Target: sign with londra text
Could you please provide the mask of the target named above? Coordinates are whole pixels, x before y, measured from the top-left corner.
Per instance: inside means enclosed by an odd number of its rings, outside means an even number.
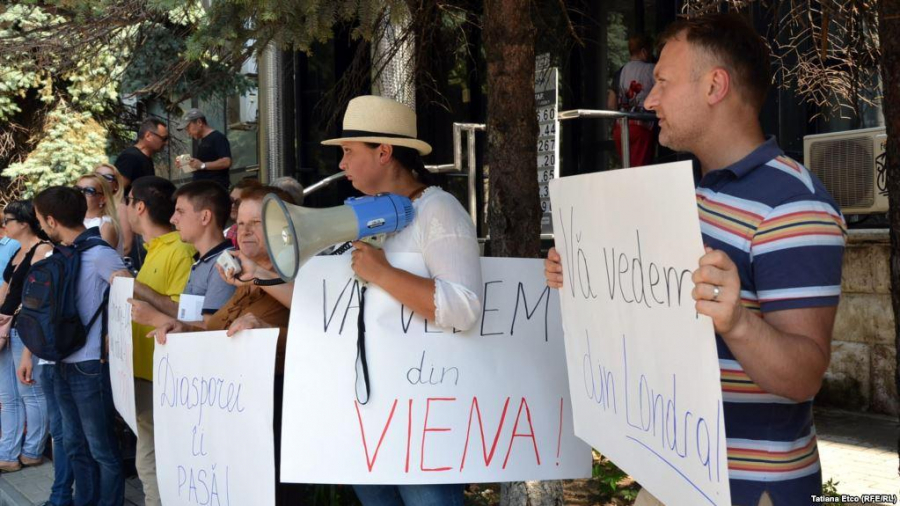
[[[690,161],[557,179],[550,182],[556,248],[562,258],[564,285],[559,291],[565,331],[566,350],[576,434],[610,459],[668,506],[731,506],[719,366],[712,321],[696,312],[692,295],[692,276],[703,251]]]

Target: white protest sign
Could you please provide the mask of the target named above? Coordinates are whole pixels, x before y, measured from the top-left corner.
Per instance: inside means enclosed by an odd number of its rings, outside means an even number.
[[[114,404],[117,410],[134,434],[138,434],[137,428],[134,385],[131,304],[126,300],[133,297],[134,278],[116,277],[110,290],[108,311],[109,317],[108,329],[109,351],[109,370]]]
[[[154,418],[157,479],[162,503],[168,505],[275,505],[275,487],[273,413],[273,390],[278,329],[246,330],[228,338],[225,331],[169,334],[165,345],[156,344],[154,352]]]
[[[556,247],[562,258],[565,285],[559,291],[565,330],[566,353],[577,435],[621,467],[668,506],[731,505],[719,369],[712,320],[695,312],[691,276],[704,252],[702,243],[690,162],[672,164],[620,170],[553,180],[550,185]]]
[[[588,477],[591,473],[590,448],[573,435],[557,294],[546,287],[541,260],[511,259],[481,259],[485,293],[480,318],[471,331],[437,328],[403,306],[375,285],[369,285],[365,295],[366,349],[372,394],[368,404],[358,403],[355,391],[359,286],[350,268],[348,257],[315,257],[300,271],[294,293],[286,358],[281,482],[381,484],[467,483]],[[421,255],[392,253],[388,258],[392,265],[420,274],[426,273]],[[360,398],[366,400],[360,374]]]

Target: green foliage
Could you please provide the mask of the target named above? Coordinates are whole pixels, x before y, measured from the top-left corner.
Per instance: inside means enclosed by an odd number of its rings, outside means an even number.
[[[188,53],[188,43],[186,37],[179,35],[179,29],[183,32],[183,27],[174,28],[166,24],[145,25],[141,28],[138,38],[140,44],[135,50],[121,81],[121,94],[145,93],[150,90],[157,91],[166,102],[177,103],[187,97],[193,96],[205,100],[215,96],[223,96],[233,94],[242,94],[255,86],[254,82],[231,68],[209,52],[199,55],[199,59],[188,64],[181,75],[171,76],[173,68],[179,67]],[[187,21],[194,15],[183,14],[173,17]],[[161,79],[165,80],[164,90],[159,90],[157,86]]]
[[[608,16],[607,33],[608,61],[608,68],[610,79],[623,66],[629,61],[630,57],[628,49],[628,31],[624,21],[624,15],[620,12],[610,12]]]
[[[627,501],[633,501],[637,496],[639,489],[633,482],[628,484],[622,483],[628,481],[629,476],[615,465],[612,461],[595,453],[593,464],[592,477],[599,481],[599,490],[600,500],[605,501],[611,500],[617,498]]]
[[[22,178],[25,182],[25,192],[23,197],[27,198],[47,187],[57,185],[69,185],[99,164],[107,161],[105,152],[107,131],[93,119],[90,112],[75,112],[62,100],[54,110],[48,114],[44,137],[24,162],[12,164],[3,173],[10,178]]]
[[[379,20],[384,12],[390,12],[393,19],[407,13],[407,2],[400,0],[234,0],[226,2],[213,2],[204,21],[190,38],[188,45],[188,54],[193,58],[198,58],[207,50],[213,47],[231,55],[248,53],[247,42],[252,40],[255,51],[272,40],[282,48],[310,52],[315,42],[326,42],[332,38],[334,27],[340,24],[353,24],[352,37],[371,40],[376,32]],[[166,4],[169,0],[152,0],[157,4]]]
[[[840,483],[833,480],[831,477],[827,482],[823,484],[822,495],[830,497],[839,497],[842,495],[837,491],[837,487]],[[844,502],[839,502],[837,503],[829,503],[831,504],[835,504],[838,506],[844,506]]]
[[[66,68],[61,68],[61,61],[65,55],[36,54],[29,59],[21,53],[5,52],[0,58],[0,120],[8,120],[22,111],[19,102],[32,90],[37,91],[41,101],[49,105],[54,104],[59,96],[64,96],[75,108],[102,114],[118,99],[118,88],[117,79],[125,69],[123,63],[127,58],[127,49],[121,36],[77,59]],[[23,44],[36,43],[46,30],[66,22],[65,18],[48,13],[38,6],[17,4],[0,13],[0,39],[7,41],[17,41]]]

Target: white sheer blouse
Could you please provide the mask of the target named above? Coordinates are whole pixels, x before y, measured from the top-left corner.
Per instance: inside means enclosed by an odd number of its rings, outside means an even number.
[[[411,225],[398,233],[391,236],[384,243],[385,253],[418,253],[422,255],[427,268],[435,283],[434,301],[436,325],[443,328],[455,328],[459,330],[467,330],[473,326],[479,317],[483,289],[479,250],[475,227],[470,218],[456,198],[438,187],[433,186],[426,189],[420,197],[412,202],[416,215]]]

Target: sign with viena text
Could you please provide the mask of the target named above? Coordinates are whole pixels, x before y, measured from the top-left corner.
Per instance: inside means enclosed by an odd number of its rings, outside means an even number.
[[[370,283],[365,293],[365,351],[370,381],[370,397],[366,403],[362,372],[357,369],[357,325],[361,290],[347,257],[314,257],[299,273],[294,294],[286,355],[281,481],[285,482],[363,484],[464,483],[579,478],[591,476],[591,449],[573,434],[557,293],[546,286],[541,260],[482,258],[484,293],[480,315],[472,330],[439,329],[394,300],[384,291]],[[387,257],[394,266],[425,276],[423,257],[414,254],[392,254]]]
[[[576,434],[623,469],[667,506],[731,506],[719,367],[712,321],[697,313],[693,304],[691,275],[704,254],[690,162],[627,169],[558,179],[550,183],[556,247],[562,258],[564,285],[559,291],[565,332],[566,352]]]

